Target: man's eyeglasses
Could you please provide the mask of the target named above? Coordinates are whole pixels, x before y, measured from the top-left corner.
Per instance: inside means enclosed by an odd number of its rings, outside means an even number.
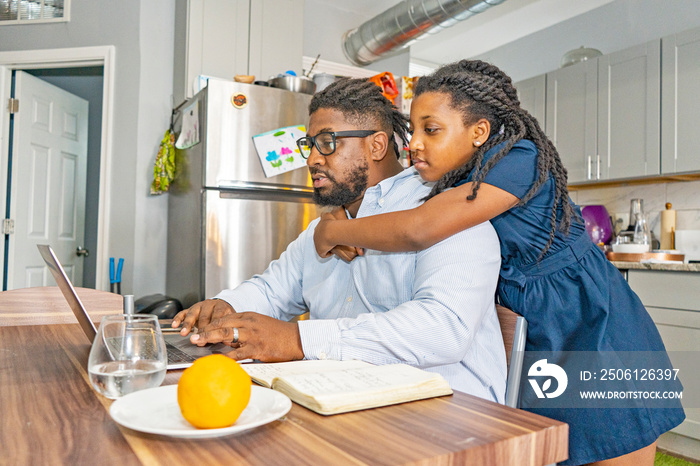
[[[353,130],[355,131],[322,132],[313,137],[309,136],[303,137],[297,140],[297,145],[303,158],[306,159],[310,156],[312,148],[315,146],[321,155],[327,156],[333,154],[336,149],[336,138],[356,137],[363,138],[378,132],[373,130]]]

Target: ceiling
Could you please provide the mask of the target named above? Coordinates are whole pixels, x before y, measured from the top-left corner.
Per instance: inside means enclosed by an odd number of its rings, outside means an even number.
[[[503,3],[492,7],[484,12],[459,23],[434,35],[426,36],[411,46],[411,62],[427,65],[433,65],[451,62],[461,59],[479,55],[609,3],[615,0],[507,0]],[[335,8],[353,13],[370,19],[400,2],[399,0],[325,0],[324,3],[332,3]]]

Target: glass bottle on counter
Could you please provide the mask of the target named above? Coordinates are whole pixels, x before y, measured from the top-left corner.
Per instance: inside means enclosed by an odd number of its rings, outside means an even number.
[[[633,243],[638,244],[643,244],[648,246],[648,252],[652,247],[652,243],[651,236],[645,216],[643,212],[639,212],[635,214],[635,221],[633,239]]]
[[[643,215],[643,199],[633,199],[630,201],[629,224],[625,231],[630,232],[630,236],[632,236],[635,230],[637,214],[642,213]]]
[[[654,246],[653,243],[654,239],[647,223],[643,205],[643,199],[632,199],[630,203],[630,223],[626,231],[620,234],[623,234],[630,237],[630,242],[637,244],[644,244],[648,246],[648,250],[652,250]]]

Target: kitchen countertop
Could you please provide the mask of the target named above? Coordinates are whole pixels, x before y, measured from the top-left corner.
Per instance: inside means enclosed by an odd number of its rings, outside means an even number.
[[[664,271],[687,272],[700,272],[700,264],[696,263],[689,264],[671,263],[634,262],[616,261],[611,261],[612,264],[619,269],[624,270],[645,270]]]

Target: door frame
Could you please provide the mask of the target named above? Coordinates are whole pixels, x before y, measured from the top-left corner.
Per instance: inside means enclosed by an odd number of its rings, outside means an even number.
[[[107,254],[109,241],[110,207],[110,177],[112,162],[113,143],[112,145],[115,81],[115,46],[97,46],[89,47],[0,52],[0,72],[0,107],[2,111],[0,118],[0,206],[6,206],[8,157],[9,149],[9,120],[7,110],[7,103],[10,96],[11,74],[13,70],[59,68],[103,66],[103,103],[101,135],[98,217],[95,285],[98,290],[106,282]],[[0,247],[0,262],[4,262],[4,249]],[[3,273],[0,269],[0,281]]]

